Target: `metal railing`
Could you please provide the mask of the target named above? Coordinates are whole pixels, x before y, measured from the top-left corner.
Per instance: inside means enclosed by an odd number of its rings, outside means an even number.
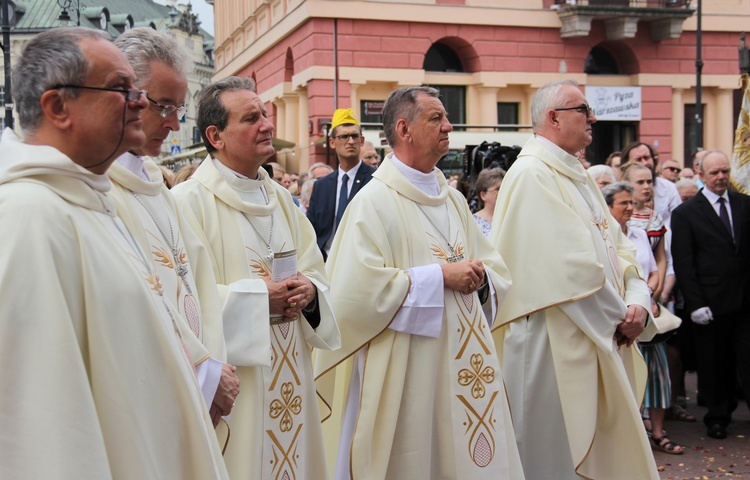
[[[611,6],[618,7],[643,8],[689,8],[690,4],[690,0],[555,0],[555,5],[560,5],[561,7],[570,6],[602,6],[607,7]]]

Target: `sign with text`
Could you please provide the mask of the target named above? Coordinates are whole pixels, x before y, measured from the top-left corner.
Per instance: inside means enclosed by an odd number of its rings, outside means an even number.
[[[640,121],[642,117],[641,87],[615,87],[593,86],[586,86],[585,92],[587,100],[595,115],[598,121]]]

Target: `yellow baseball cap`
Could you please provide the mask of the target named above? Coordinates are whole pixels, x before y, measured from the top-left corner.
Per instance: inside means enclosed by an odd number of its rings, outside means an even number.
[[[345,109],[338,109],[334,112],[331,125],[331,131],[338,126],[346,124],[360,125],[360,123],[354,116],[354,111],[350,108]]]

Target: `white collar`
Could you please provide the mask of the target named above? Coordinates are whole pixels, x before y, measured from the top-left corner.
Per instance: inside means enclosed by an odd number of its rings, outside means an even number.
[[[342,177],[345,173],[350,180],[351,180],[355,177],[356,177],[358,171],[362,163],[361,159],[356,165],[349,170],[348,171],[344,171],[342,170],[340,164],[338,170],[337,168],[338,174],[338,181],[340,182],[342,178]]]
[[[122,166],[145,181],[151,181],[145,166],[145,164],[141,156],[130,152],[126,152],[116,159]]]
[[[432,196],[436,196],[440,194],[440,188],[434,168],[431,172],[425,173],[415,169],[407,165],[398,159],[394,153],[391,157],[391,161],[396,168],[407,180],[426,194]]]
[[[724,194],[720,196],[705,187],[701,190],[704,195],[709,201],[712,205],[717,203],[719,198],[724,198],[727,204],[729,203],[728,190],[724,192]]]

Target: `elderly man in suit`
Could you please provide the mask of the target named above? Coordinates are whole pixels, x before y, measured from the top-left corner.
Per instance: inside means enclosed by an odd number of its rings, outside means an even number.
[[[310,200],[307,215],[315,230],[318,245],[326,260],[328,255],[334,235],[347,205],[362,187],[369,182],[376,169],[360,161],[360,153],[364,140],[361,130],[360,122],[355,119],[353,109],[337,109],[334,113],[331,126],[332,130],[329,139],[329,146],[336,151],[338,162],[338,168],[333,172],[317,181]]]
[[[698,194],[674,210],[672,218],[673,237],[672,251],[677,282],[685,297],[685,308],[694,324],[695,349],[698,363],[698,387],[708,408],[704,420],[711,438],[723,439],[733,411],[737,406],[734,395],[735,380],[737,371],[746,397],[750,406],[750,273],[750,197],[728,190],[731,164],[724,153],[710,150],[704,156],[700,166],[699,174],[705,186]]]

